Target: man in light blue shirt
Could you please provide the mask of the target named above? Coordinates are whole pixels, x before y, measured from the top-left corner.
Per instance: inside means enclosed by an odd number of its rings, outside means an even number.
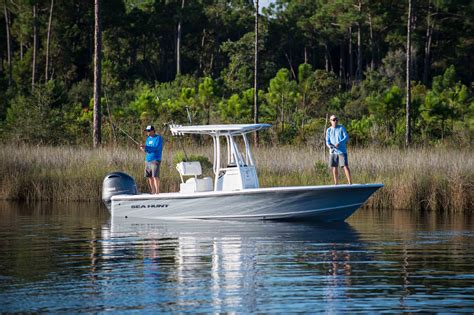
[[[145,144],[140,145],[141,150],[146,153],[145,162],[145,177],[148,178],[148,182],[151,190],[151,194],[159,194],[160,190],[160,166],[162,157],[163,141],[162,137],[160,135],[156,134],[154,126],[150,125],[144,128],[148,135]]]
[[[338,167],[342,167],[344,169],[347,180],[349,184],[352,184],[350,169],[349,168],[346,148],[346,144],[349,138],[346,129],[341,125],[337,125],[338,119],[335,115],[331,115],[330,120],[332,126],[327,129],[326,136],[326,144],[330,150],[329,166],[332,168],[332,172],[335,186],[338,184]]]

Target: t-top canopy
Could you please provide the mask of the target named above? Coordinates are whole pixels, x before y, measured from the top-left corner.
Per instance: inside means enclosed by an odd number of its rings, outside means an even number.
[[[194,134],[219,135],[224,135],[228,134],[235,135],[240,135],[264,129],[270,128],[272,126],[269,124],[230,124],[226,125],[198,125],[192,126],[170,125],[170,130],[173,135]]]

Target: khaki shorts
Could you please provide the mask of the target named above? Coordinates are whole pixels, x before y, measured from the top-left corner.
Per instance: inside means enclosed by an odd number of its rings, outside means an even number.
[[[348,162],[347,153],[342,153],[344,154],[330,154],[329,161],[329,167],[343,167],[348,166]]]
[[[159,178],[160,176],[160,167],[161,161],[152,161],[148,162],[147,160],[145,167],[145,177],[148,178],[154,177],[155,178]]]

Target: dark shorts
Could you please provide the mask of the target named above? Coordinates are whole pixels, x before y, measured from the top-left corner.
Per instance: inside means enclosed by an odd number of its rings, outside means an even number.
[[[330,154],[329,161],[329,166],[332,167],[341,167],[348,166],[348,162],[347,153],[342,153],[344,154]]]
[[[147,160],[145,167],[145,177],[147,178],[156,177],[154,178],[159,178],[160,176],[160,167],[161,161],[152,161],[148,162]]]

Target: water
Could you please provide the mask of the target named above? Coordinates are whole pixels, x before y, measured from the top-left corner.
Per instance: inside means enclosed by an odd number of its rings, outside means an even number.
[[[36,205],[24,206],[0,202],[0,312],[103,312],[107,311],[184,312],[260,312],[325,312],[332,313],[351,312],[474,312],[474,220],[460,215],[454,216],[419,215],[406,211],[387,211],[383,213],[362,209],[344,224],[311,224],[276,222],[229,222],[191,221],[175,223],[155,223],[123,220],[111,222],[107,211],[95,204]]]

